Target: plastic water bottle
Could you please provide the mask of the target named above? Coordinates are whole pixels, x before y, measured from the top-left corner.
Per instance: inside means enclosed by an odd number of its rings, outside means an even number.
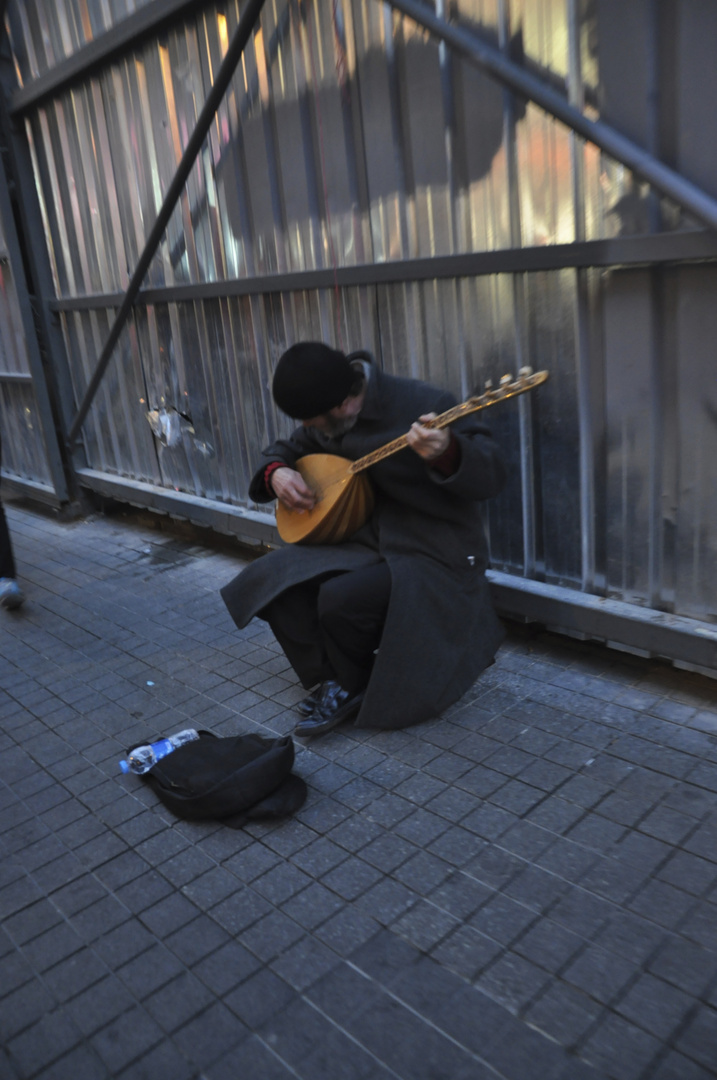
[[[148,771],[152,766],[179,746],[199,738],[198,732],[194,729],[186,729],[152,743],[136,747],[130,753],[128,759],[119,761],[120,768],[123,773],[131,772],[137,774],[142,774]]]

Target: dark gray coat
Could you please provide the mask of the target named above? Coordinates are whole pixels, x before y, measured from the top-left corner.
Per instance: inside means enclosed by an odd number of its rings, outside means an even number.
[[[407,447],[369,469],[377,500],[371,521],[348,541],[338,545],[283,547],[253,562],[221,591],[235,623],[242,629],[268,603],[287,588],[331,570],[353,570],[385,558],[391,573],[391,596],[382,639],[366,694],[355,724],[361,727],[399,728],[436,715],[461,696],[493,658],[504,634],[493,609],[485,576],[487,548],[480,502],[499,493],[506,477],[500,454],[488,430],[472,415],[451,426],[460,444],[460,466],[453,476],[444,478]],[[264,451],[263,461],[252,482],[249,495],[257,502],[271,501],[262,482],[266,463],[279,460],[292,467],[306,453],[336,453],[353,461],[408,431],[413,421],[426,412],[441,413],[456,403],[452,395],[417,381],[387,375],[373,367],[359,420],[350,432],[336,440],[302,427]]]

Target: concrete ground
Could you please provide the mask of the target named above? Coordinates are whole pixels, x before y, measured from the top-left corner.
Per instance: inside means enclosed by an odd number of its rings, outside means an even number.
[[[296,770],[309,784],[308,800],[293,819],[234,830],[216,823],[186,825],[171,816],[138,777],[120,775],[118,760],[136,740],[193,725],[224,733],[288,733],[296,721],[291,707],[302,694],[263,623],[236,631],[217,592],[243,566],[241,554],[136,516],[100,517],[63,524],[47,513],[15,502],[7,510],[27,602],[18,613],[0,613],[0,1079],[352,1080],[397,1077],[407,1080],[703,1080],[717,1075],[717,711],[715,682],[594,646],[513,629],[496,662],[463,700],[434,722],[398,732],[340,730],[297,748]]]

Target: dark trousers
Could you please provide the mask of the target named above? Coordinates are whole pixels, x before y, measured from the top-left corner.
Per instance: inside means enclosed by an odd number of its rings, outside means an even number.
[[[261,615],[269,624],[285,654],[306,689],[329,679],[335,679],[347,692],[356,693],[364,688],[370,676],[375,651],[379,645],[389,600],[391,583],[390,571],[384,561],[362,570],[321,576],[288,589],[262,610]]]
[[[14,559],[5,513],[1,503],[0,504],[0,578],[16,578],[16,573]],[[0,442],[0,461],[1,459],[1,440]]]

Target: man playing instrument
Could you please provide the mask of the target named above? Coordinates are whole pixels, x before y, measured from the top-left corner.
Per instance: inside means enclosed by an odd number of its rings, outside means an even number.
[[[296,736],[320,735],[353,717],[359,727],[398,728],[438,714],[460,697],[492,660],[504,634],[493,609],[485,574],[488,556],[481,503],[501,491],[506,476],[501,455],[487,428],[469,415],[447,428],[431,429],[425,422],[456,404],[451,394],[424,383],[383,373],[366,351],[347,355],[320,342],[301,342],[288,349],[279,360],[271,386],[279,410],[301,423],[291,435],[268,446],[250,485],[250,497],[259,504],[277,498],[287,510],[300,514],[314,509],[317,497],[295,466],[305,454],[332,454],[354,461],[404,434],[408,447],[369,468],[375,501],[370,518],[344,542],[317,546],[298,544],[279,548],[251,564],[221,591],[230,613],[241,629],[255,616],[267,621],[304,688],[314,691],[300,704]]]

